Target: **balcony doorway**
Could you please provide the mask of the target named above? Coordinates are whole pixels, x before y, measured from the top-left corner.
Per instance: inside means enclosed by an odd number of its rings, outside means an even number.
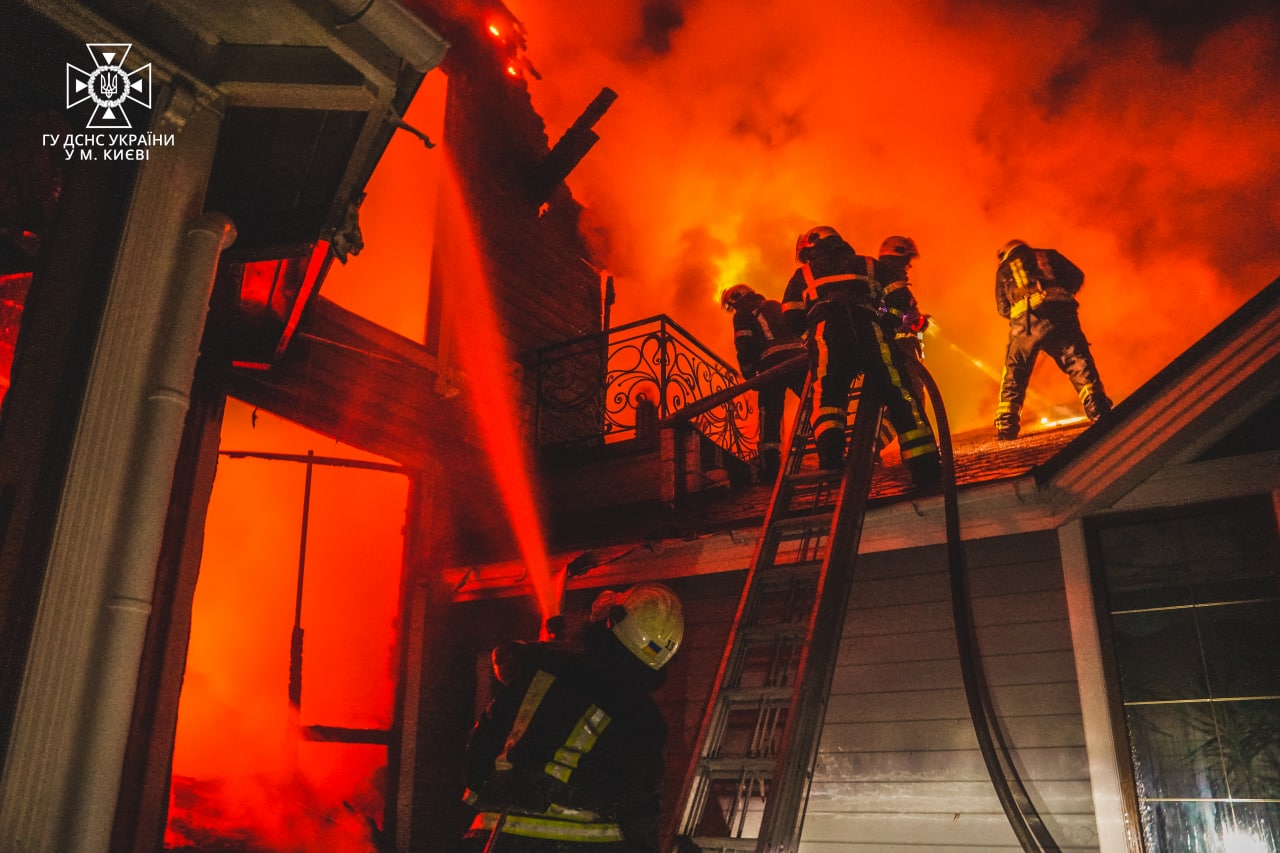
[[[396,623],[401,581],[408,478],[396,465],[338,443],[230,398],[222,426],[219,461],[208,512],[179,709],[165,837],[165,850],[332,850],[347,853],[375,853],[380,847],[396,665]]]

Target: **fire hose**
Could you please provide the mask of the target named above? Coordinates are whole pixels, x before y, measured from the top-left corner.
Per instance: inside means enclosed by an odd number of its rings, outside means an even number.
[[[955,463],[948,423],[940,392],[935,381],[921,363],[915,362],[911,369],[926,389],[934,411],[942,467],[944,508],[953,618],[967,705],[984,763],[1002,808],[1023,850],[1027,853],[1059,853],[1060,849],[1036,809],[1014,765],[997,719],[985,676],[977,640],[959,519]]]

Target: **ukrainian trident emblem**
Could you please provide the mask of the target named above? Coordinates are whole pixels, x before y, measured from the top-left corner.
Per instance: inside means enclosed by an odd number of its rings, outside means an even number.
[[[151,64],[148,63],[132,72],[125,72],[123,65],[132,44],[85,44],[95,64],[89,71],[67,63],[67,107],[71,108],[89,100],[95,105],[86,125],[86,129],[127,129],[133,127],[124,106],[129,101],[148,109],[151,107]]]

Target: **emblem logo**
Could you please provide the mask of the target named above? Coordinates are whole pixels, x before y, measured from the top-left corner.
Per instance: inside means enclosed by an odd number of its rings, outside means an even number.
[[[146,64],[132,72],[123,71],[123,63],[131,48],[132,44],[86,44],[95,66],[87,71],[67,62],[67,109],[91,100],[94,106],[85,128],[111,130],[132,128],[125,104],[131,102],[147,109],[151,108],[151,63]]]

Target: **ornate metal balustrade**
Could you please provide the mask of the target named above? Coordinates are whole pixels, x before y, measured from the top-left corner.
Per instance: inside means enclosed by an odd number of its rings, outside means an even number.
[[[590,446],[633,436],[637,428],[637,412],[642,420],[650,413],[659,421],[698,400],[738,383],[738,372],[665,315],[658,315],[604,331],[539,349],[533,353],[530,367],[536,383],[535,430],[538,446]],[[754,394],[744,394],[692,419],[695,426],[719,446],[743,459],[754,457],[758,440],[758,422]]]

